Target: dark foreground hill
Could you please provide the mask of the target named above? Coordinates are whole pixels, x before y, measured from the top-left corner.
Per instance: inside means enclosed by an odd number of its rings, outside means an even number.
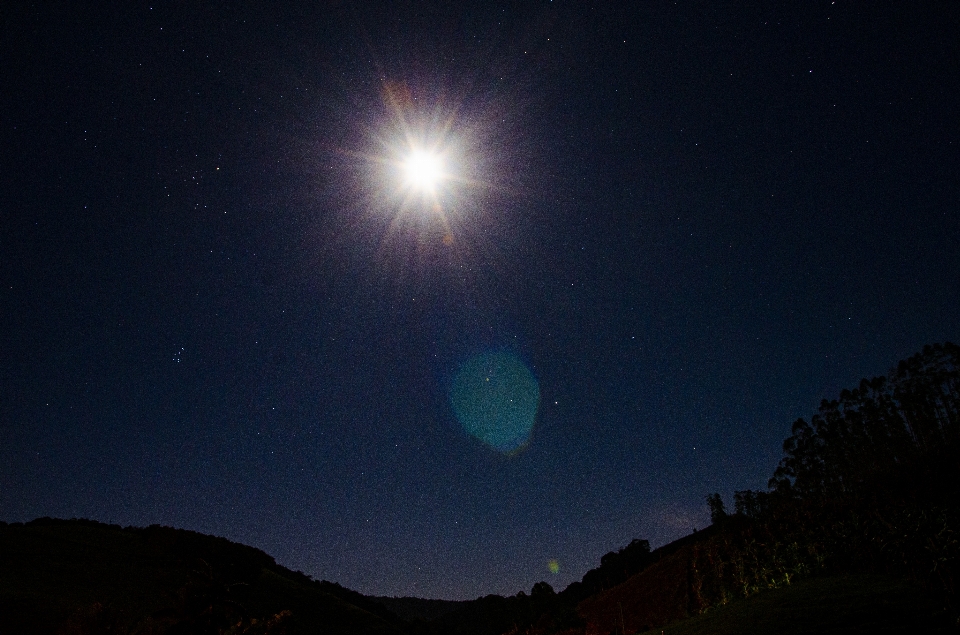
[[[153,633],[317,633],[397,635],[405,630],[404,622],[365,596],[328,582],[318,582],[276,564],[272,557],[256,549],[211,536],[166,527],[126,528],[89,521],[41,519],[24,524],[0,524],[0,633],[36,634]]]
[[[473,604],[476,601],[455,601],[417,598],[413,597],[394,597],[370,596],[369,599],[382,605],[391,612],[405,620],[413,622],[425,622],[437,619]]]
[[[651,552],[635,540],[630,548],[611,553],[585,579],[617,580],[638,565],[644,570],[577,603],[583,583],[557,595],[545,583],[511,597],[489,596],[465,603],[413,598],[369,598],[330,582],[319,582],[278,565],[264,552],[220,538],[165,527],[125,528],[88,521],[40,519],[26,524],[0,524],[0,633],[84,635],[105,634],[259,634],[336,633],[382,635],[456,635],[565,633],[569,635],[602,635],[640,632],[653,624],[639,621],[642,606],[655,605],[665,612],[654,631],[681,635],[704,634],[941,633],[952,632],[947,615],[915,586],[884,576],[850,576],[813,578],[732,601],[688,620],[674,621],[686,615],[691,550],[702,550],[722,533],[720,526],[695,534]]]

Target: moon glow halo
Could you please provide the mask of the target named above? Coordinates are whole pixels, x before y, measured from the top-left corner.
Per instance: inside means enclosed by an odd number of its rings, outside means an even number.
[[[468,109],[463,100],[429,106],[422,100],[415,99],[403,83],[385,82],[383,96],[387,110],[381,124],[370,131],[371,151],[350,153],[363,160],[368,168],[364,189],[368,194],[367,205],[377,222],[387,222],[378,253],[408,263],[408,255],[426,259],[431,244],[455,249],[457,256],[489,251],[490,245],[480,244],[485,238],[484,225],[491,220],[487,212],[492,193],[502,192],[488,173],[489,157],[484,156],[484,114],[463,115]]]
[[[423,150],[413,149],[406,158],[403,165],[408,185],[425,193],[432,193],[443,176],[443,167],[439,155]]]

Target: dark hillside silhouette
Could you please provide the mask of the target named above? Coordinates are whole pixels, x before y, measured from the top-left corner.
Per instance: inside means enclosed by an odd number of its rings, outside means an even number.
[[[611,588],[625,581],[648,566],[653,562],[649,542],[641,539],[634,539],[626,546],[615,552],[609,552],[602,557],[600,566],[587,572],[580,582],[575,582],[569,585],[561,594],[564,599],[575,603],[606,589]]]
[[[167,527],[127,528],[83,520],[38,519],[29,523],[0,524],[0,633],[91,635],[95,633],[147,634],[240,633],[339,633],[400,635],[406,624],[379,605],[339,585],[311,580],[307,575],[284,568],[260,550],[219,538]]]
[[[651,553],[649,541],[635,539],[623,548],[605,554],[601,559],[600,566],[587,572],[580,581],[571,584],[558,594],[545,581],[534,585],[529,595],[525,591],[509,597],[490,595],[465,603],[455,610],[446,612],[422,627],[427,635],[449,633],[460,635],[499,635],[503,633],[550,633],[570,630],[576,632],[583,631],[584,623],[575,611],[579,602],[604,590],[617,586],[655,562],[663,553]]]
[[[369,599],[380,604],[397,616],[408,621],[429,621],[448,614],[466,606],[471,601],[454,601],[418,598],[414,597],[397,597],[371,596]]]
[[[919,590],[907,584],[887,577],[860,575],[806,579],[789,586],[770,590],[746,600],[721,606],[690,619],[683,620],[654,630],[657,635],[759,635],[846,635],[852,633],[869,633],[873,635],[947,635],[955,631],[933,603]]]

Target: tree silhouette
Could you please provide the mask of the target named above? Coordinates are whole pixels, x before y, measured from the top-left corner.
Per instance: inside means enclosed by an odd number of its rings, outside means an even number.
[[[706,500],[709,507],[710,508],[711,522],[715,524],[720,522],[727,517],[727,515],[722,498],[718,492],[707,496]]]
[[[839,400],[822,402],[818,412],[809,422],[799,418],[793,425],[792,434],[783,444],[785,454],[770,482],[770,488],[802,497],[830,497],[857,491],[879,473],[892,467],[909,465],[955,452],[960,443],[960,347],[950,343],[924,347],[923,352],[899,363],[889,376],[862,380],[858,389],[841,391]]]

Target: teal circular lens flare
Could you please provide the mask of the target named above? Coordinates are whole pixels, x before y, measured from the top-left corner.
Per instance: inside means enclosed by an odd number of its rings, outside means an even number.
[[[535,420],[539,402],[539,387],[536,379],[524,363],[513,354],[505,351],[483,352],[470,358],[460,366],[454,378],[450,392],[450,399],[456,417],[467,433],[499,452],[510,453],[522,449],[529,441]]]

